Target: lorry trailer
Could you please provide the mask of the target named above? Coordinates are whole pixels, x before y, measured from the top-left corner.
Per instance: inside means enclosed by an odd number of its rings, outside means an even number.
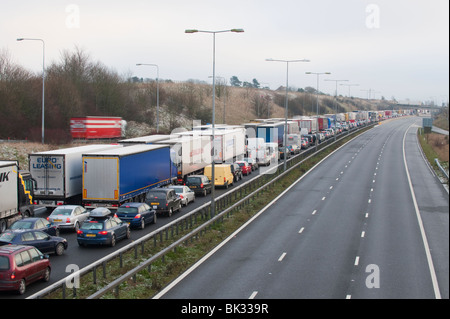
[[[114,208],[119,206],[126,201],[134,201],[143,202],[147,191],[155,187],[167,185],[176,181],[177,175],[177,169],[170,159],[171,150],[169,145],[145,145],[136,145],[103,151],[83,154],[82,159],[83,166],[82,173],[82,202],[84,206],[92,208],[102,206],[110,208]]]
[[[112,144],[95,144],[87,145],[29,154],[29,171],[37,183],[37,187],[35,191],[35,202],[40,205],[45,205],[48,209],[52,209],[59,205],[68,204],[81,205],[82,181],[82,154],[85,153],[113,149],[122,147],[122,145]]]
[[[35,182],[27,171],[19,171],[19,166],[17,161],[0,161],[0,233],[4,231],[15,221],[22,218],[34,216],[36,207],[33,202],[33,198]]]

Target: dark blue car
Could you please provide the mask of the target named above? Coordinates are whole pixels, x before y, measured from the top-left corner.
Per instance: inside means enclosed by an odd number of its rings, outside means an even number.
[[[9,228],[11,230],[39,230],[44,232],[52,236],[59,236],[59,226],[51,224],[48,220],[44,218],[34,217],[30,217],[28,218],[20,219],[11,224]]]
[[[80,246],[93,245],[110,245],[111,247],[115,246],[117,240],[126,238],[130,238],[130,228],[128,224],[122,221],[117,217],[113,216],[108,208],[96,208],[90,212],[90,217],[82,224],[77,232],[77,241]]]
[[[129,223],[130,227],[134,227],[144,229],[145,225],[149,223],[156,223],[156,215],[155,211],[149,205],[145,203],[135,202],[131,202],[122,205],[117,209],[116,214],[117,217],[124,222]]]
[[[68,246],[67,240],[64,238],[56,236],[51,236],[41,231],[37,230],[22,230],[8,230],[0,235],[0,246],[3,245],[15,244],[18,245],[28,245],[33,246],[43,253],[54,253],[57,255],[62,255]]]

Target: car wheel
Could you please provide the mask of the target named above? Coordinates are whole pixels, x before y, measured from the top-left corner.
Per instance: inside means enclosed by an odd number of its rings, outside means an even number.
[[[157,216],[155,212],[153,219],[153,224],[156,224],[157,220]]]
[[[115,234],[113,234],[111,240],[110,246],[113,247],[115,246],[116,242],[116,238]]]
[[[173,213],[173,209],[172,207],[169,209],[168,216],[171,217]]]
[[[78,232],[80,226],[78,221],[76,221],[74,227],[75,232]]]
[[[45,270],[44,275],[42,279],[44,282],[48,282],[50,279],[50,275],[51,271],[49,267],[48,266]]]
[[[141,220],[141,223],[140,228],[143,229],[145,228],[145,221],[143,217]]]
[[[19,285],[18,294],[23,295],[25,293],[26,289],[26,284],[25,279],[21,279],[19,283]]]
[[[131,232],[129,227],[127,227],[126,233],[126,237],[128,240],[131,236]]]
[[[206,197],[207,193],[207,192],[206,188],[203,192],[203,196]]]
[[[55,248],[55,253],[57,256],[61,256],[64,252],[65,248],[64,249],[64,244],[62,243],[58,243]]]

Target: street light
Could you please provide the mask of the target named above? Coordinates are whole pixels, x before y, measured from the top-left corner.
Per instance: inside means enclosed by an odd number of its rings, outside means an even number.
[[[339,84],[342,86],[348,86],[348,90],[349,90],[348,95],[349,99],[351,97],[350,90],[351,86],[359,86],[359,84]]]
[[[157,119],[156,132],[159,133],[159,69],[158,65],[154,64],[147,64],[139,63],[135,65],[138,66],[155,66],[157,70],[157,76],[156,80],[157,86]]]
[[[211,210],[210,214],[211,218],[215,215],[215,164],[214,160],[215,156],[214,144],[215,134],[215,82],[216,78],[215,73],[215,39],[216,33],[223,33],[230,32],[241,33],[245,31],[242,29],[235,29],[216,31],[209,31],[193,29],[186,29],[184,33],[208,33],[213,34],[213,72],[212,77],[213,81],[212,96],[212,134],[211,147],[212,159],[211,163],[212,167],[212,178],[211,182],[212,186],[211,197]]]
[[[289,67],[289,63],[294,62],[309,62],[311,61],[307,59],[287,60],[282,60],[269,58],[265,60],[271,62],[282,62],[286,63],[286,83],[285,104],[285,117],[284,138],[284,170],[286,170],[287,166],[287,133],[288,129],[287,131],[288,105],[288,85]]]
[[[44,117],[45,105],[45,43],[43,39],[33,38],[17,38],[17,41],[28,41],[26,40],[35,41],[41,41],[43,45],[43,67],[42,78],[43,78],[42,91],[42,134],[41,132],[42,138],[42,144],[44,144],[44,121],[45,115]]]
[[[317,93],[316,91],[317,97],[317,102],[316,106],[317,118],[319,117],[319,76],[322,75],[327,74],[331,74],[331,72],[305,72],[305,74],[315,74],[317,77]],[[316,134],[316,148],[317,150],[318,142],[318,137]]]

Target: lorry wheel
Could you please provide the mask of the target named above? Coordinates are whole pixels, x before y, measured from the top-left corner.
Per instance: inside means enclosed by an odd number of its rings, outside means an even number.
[[[7,228],[7,226],[6,221],[2,220],[0,220],[0,233],[3,233]]]

